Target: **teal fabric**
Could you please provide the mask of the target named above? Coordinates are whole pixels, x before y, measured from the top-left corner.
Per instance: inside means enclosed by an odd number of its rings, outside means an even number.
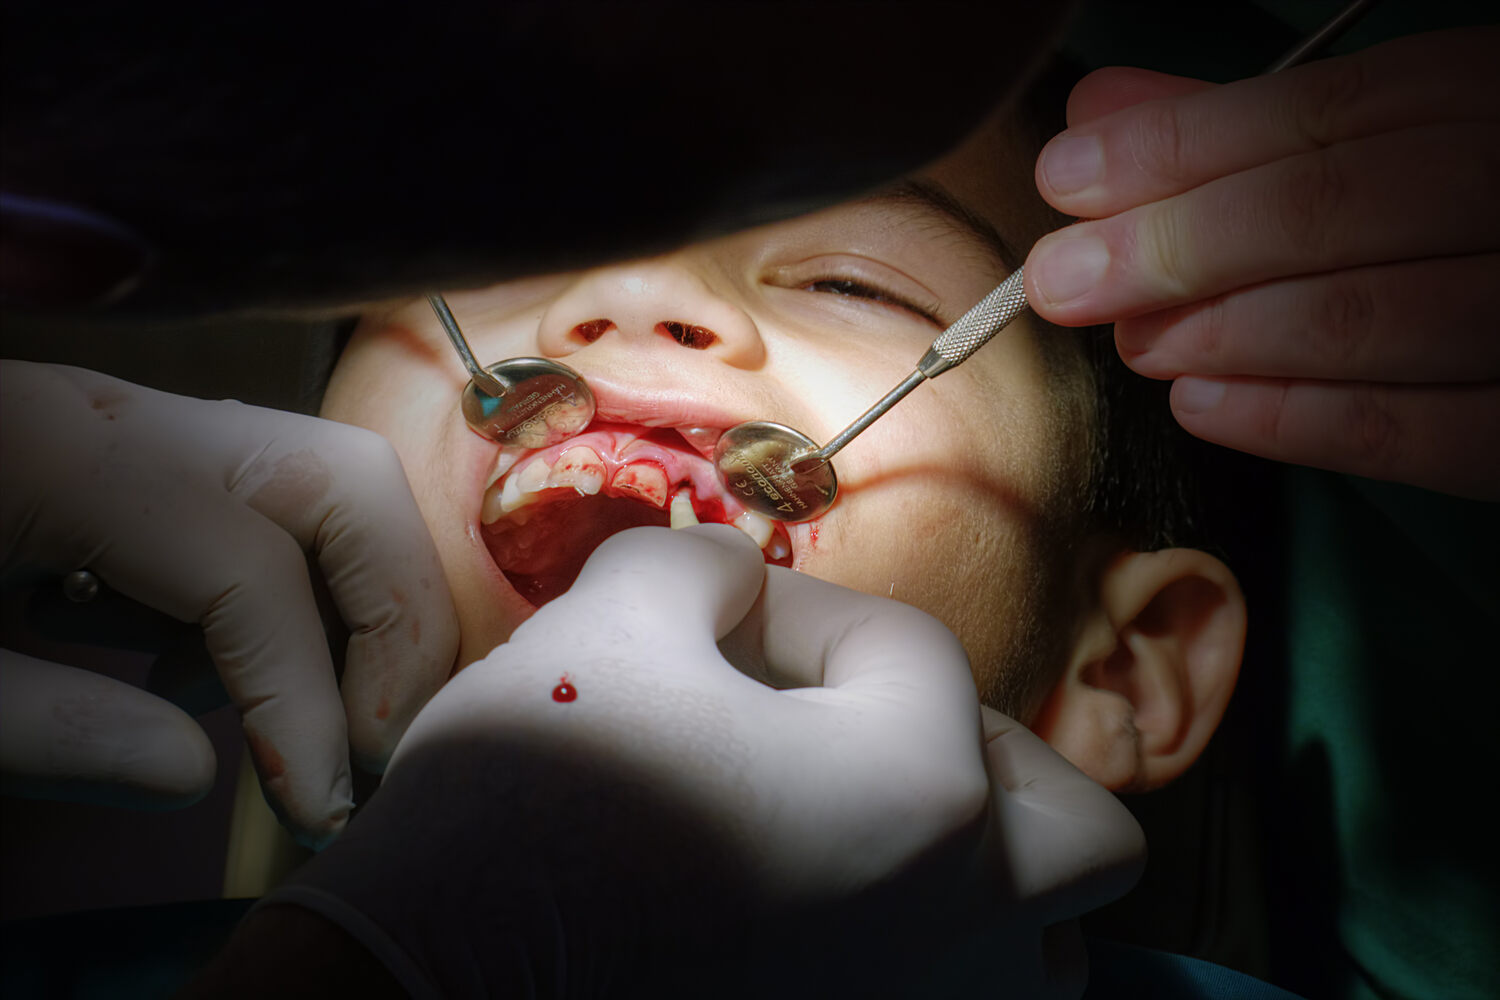
[[[1089,978],[1084,1000],[1251,1000],[1300,1000],[1295,994],[1228,968],[1195,958],[1120,943],[1094,940],[1089,942]]]
[[[1500,507],[1308,470],[1288,473],[1290,579],[1286,599],[1288,670],[1281,800],[1266,805],[1297,823],[1283,822],[1268,848],[1281,896],[1274,944],[1295,984],[1308,984],[1317,995],[1362,1000],[1393,997],[1500,998],[1500,870],[1491,820],[1498,757],[1493,718],[1500,687],[1500,577]]]

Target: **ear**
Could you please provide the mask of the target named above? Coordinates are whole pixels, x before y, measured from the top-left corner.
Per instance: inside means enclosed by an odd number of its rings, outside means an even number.
[[[1233,573],[1220,561],[1196,549],[1123,553],[1106,564],[1070,655],[1067,669],[1050,693],[1031,728],[1094,780],[1114,791],[1144,791],[1170,782],[1188,768],[1207,745],[1228,704],[1241,662],[1246,624],[1245,601]]]

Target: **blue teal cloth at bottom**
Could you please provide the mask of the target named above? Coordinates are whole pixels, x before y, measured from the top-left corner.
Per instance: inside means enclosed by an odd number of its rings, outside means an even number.
[[[1139,997],[1154,1000],[1303,1000],[1298,995],[1231,969],[1198,959],[1151,949],[1090,938],[1087,944],[1090,961],[1088,986],[1083,1000],[1134,1000]]]

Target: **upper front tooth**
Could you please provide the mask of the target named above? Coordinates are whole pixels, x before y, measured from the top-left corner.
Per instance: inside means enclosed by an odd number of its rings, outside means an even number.
[[[537,458],[513,477],[521,492],[534,493],[544,488],[547,480],[552,472],[552,468],[542,458]]]
[[[606,469],[601,457],[591,448],[581,445],[569,448],[560,455],[545,481],[546,488],[572,487],[585,496],[597,494],[603,486]]]
[[[621,467],[614,475],[610,484],[612,492],[632,495],[661,508],[666,506],[668,486],[666,474],[661,468],[648,462],[638,462]]]
[[[500,516],[509,513],[534,501],[538,495],[535,491],[527,492],[521,490],[517,475],[506,479],[498,495],[498,509],[492,511],[490,497],[497,495],[492,491],[486,496],[485,510],[482,516],[485,523],[491,523]],[[494,518],[488,517],[494,512]]]
[[[497,458],[486,483],[486,488],[492,485],[509,471],[513,467],[524,452],[519,449],[502,447],[498,453]]]
[[[670,527],[676,529],[696,525],[700,523],[693,509],[688,489],[681,489],[673,497],[670,508]]]
[[[774,521],[757,512],[746,510],[735,519],[734,525],[755,541],[758,546],[764,549],[774,533]]]
[[[551,473],[551,469],[544,460],[538,458],[523,469],[507,478],[504,483],[499,496],[499,512],[495,515],[507,514],[534,501]],[[490,512],[486,509],[481,519]]]

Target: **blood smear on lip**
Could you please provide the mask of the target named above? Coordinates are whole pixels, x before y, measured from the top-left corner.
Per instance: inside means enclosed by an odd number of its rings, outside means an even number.
[[[575,700],[577,696],[577,690],[571,684],[568,675],[564,674],[559,683],[552,691],[552,697],[554,701],[561,703],[571,702]]]

